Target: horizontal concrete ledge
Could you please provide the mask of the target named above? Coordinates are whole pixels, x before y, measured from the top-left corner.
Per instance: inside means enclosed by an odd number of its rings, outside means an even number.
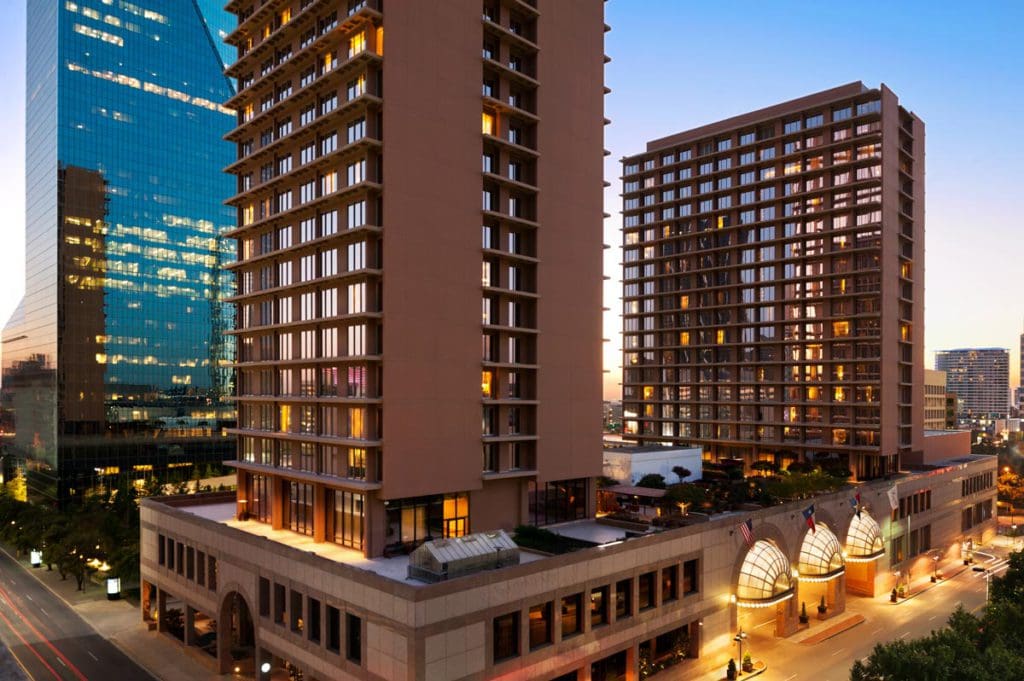
[[[864,615],[856,614],[824,630],[801,641],[802,645],[813,645],[822,642],[842,633],[866,621]]]

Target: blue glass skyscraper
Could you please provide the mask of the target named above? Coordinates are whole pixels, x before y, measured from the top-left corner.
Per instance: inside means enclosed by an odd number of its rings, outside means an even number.
[[[64,501],[114,474],[142,478],[151,472],[232,458],[235,443],[223,431],[233,423],[231,309],[224,301],[234,284],[222,264],[233,258],[234,246],[221,235],[234,224],[234,213],[221,202],[234,191],[231,179],[220,171],[233,160],[232,146],[221,139],[233,126],[233,113],[220,105],[234,92],[231,81],[223,75],[220,34],[232,20],[210,0],[28,0],[26,210],[26,292],[3,334],[3,403],[13,416],[14,438],[7,443],[4,466],[24,465],[30,495]]]

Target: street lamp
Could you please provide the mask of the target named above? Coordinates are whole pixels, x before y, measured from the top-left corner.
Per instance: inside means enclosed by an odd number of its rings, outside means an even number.
[[[740,665],[742,670],[742,663],[744,659],[743,650],[744,642],[747,638],[747,634],[743,631],[741,627],[736,635],[735,635],[733,640],[738,644],[739,652],[738,656],[740,660]],[[741,671],[737,673],[743,673]]]

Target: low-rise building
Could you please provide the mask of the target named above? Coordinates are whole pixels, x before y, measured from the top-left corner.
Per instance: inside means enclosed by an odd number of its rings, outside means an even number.
[[[410,556],[367,558],[363,552],[245,518],[244,493],[146,499],[142,506],[143,617],[159,630],[172,632],[186,645],[206,648],[218,671],[298,668],[306,679],[586,679],[635,678],[641,662],[672,657],[679,648],[693,672],[722,661],[739,626],[748,632],[769,621],[776,636],[795,632],[801,605],[826,601],[828,617],[843,611],[847,598],[880,595],[897,586],[907,586],[995,535],[996,457],[967,455],[814,498],[814,532],[801,514],[811,502],[796,501],[751,512],[722,514],[698,524],[628,539],[626,532],[598,525],[599,534],[586,530],[595,520],[577,521],[565,534],[600,538],[601,545],[553,557],[522,549],[519,564],[434,583],[409,577]],[[742,529],[749,519],[749,539]]]
[[[702,472],[702,447],[670,447],[654,445],[648,446],[611,446],[606,442],[603,454],[603,475],[626,485],[634,485],[647,475],[662,475],[667,483],[700,480]],[[683,468],[690,473],[679,479],[674,469]]]

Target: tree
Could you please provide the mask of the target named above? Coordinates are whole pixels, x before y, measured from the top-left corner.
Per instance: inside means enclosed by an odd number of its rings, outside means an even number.
[[[673,473],[677,476],[680,483],[684,482],[684,479],[692,475],[692,472],[688,469],[680,465],[677,465],[672,468]]]
[[[665,496],[661,499],[663,507],[678,507],[679,504],[684,504],[689,508],[700,507],[706,500],[706,494],[704,489],[697,485],[690,483],[680,483],[671,485],[667,487]]]
[[[1011,554],[1009,567],[1004,576],[992,580],[989,603],[979,617],[958,608],[950,617],[946,627],[920,639],[876,645],[867,662],[856,661],[851,670],[851,681],[901,681],[905,679],[927,679],[937,681],[956,681],[962,679],[993,681],[1019,677],[1024,663],[1024,552]]]
[[[636,486],[654,489],[666,489],[666,482],[664,476],[654,473],[650,473],[643,476],[636,484]]]
[[[773,461],[757,461],[750,465],[751,470],[757,471],[765,475],[777,473],[780,468]]]

